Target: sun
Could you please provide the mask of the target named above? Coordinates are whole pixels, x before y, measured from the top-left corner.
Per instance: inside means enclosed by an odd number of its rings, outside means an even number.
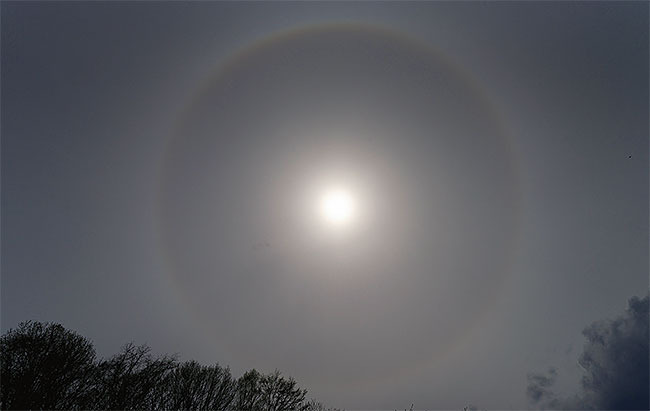
[[[356,203],[353,195],[348,190],[341,188],[335,188],[324,191],[320,200],[320,212],[325,221],[333,226],[342,227],[349,225],[354,219],[356,212]]]

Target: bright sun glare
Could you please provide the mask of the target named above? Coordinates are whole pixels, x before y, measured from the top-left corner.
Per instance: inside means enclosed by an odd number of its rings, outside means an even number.
[[[338,226],[346,226],[353,220],[355,213],[355,202],[353,197],[347,190],[341,189],[331,189],[325,192],[324,192],[321,198],[320,207],[321,214],[328,223]]]

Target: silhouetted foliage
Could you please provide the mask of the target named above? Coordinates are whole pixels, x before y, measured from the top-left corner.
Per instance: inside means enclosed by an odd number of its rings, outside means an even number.
[[[299,388],[296,382],[293,378],[283,378],[278,370],[273,373],[262,377],[260,382],[261,388],[261,409],[273,411],[284,410],[301,410],[306,408],[305,399],[307,391]]]
[[[88,408],[91,402],[92,382],[95,371],[95,352],[91,342],[79,335],[57,324],[42,323],[29,321],[20,324],[17,329],[9,331],[0,338],[0,356],[1,364],[0,387],[0,406],[4,409],[69,409]]]
[[[270,374],[262,374],[255,370],[248,371],[238,379],[233,378],[229,369],[217,365],[205,366],[193,361],[180,363],[170,356],[153,357],[148,346],[125,345],[119,353],[109,358],[96,361],[94,349],[91,342],[58,324],[31,322],[20,323],[17,329],[8,331],[1,339],[1,355],[0,406],[4,409],[80,409],[221,410],[268,410],[335,411],[313,400],[305,401],[307,391],[299,387],[293,378],[285,378],[277,370]]]
[[[305,410],[308,411],[343,411],[340,409],[336,408],[328,407],[321,403],[315,400],[309,400],[311,401],[307,402]]]
[[[228,409],[235,398],[236,381],[232,378],[229,368],[222,368],[217,364],[213,366],[204,366],[194,361],[190,361],[177,366],[168,377],[166,384],[167,390],[160,408],[169,409]]]
[[[241,376],[237,382],[237,391],[236,400],[234,408],[236,409],[249,410],[258,410],[261,399],[261,392],[260,381],[262,377],[260,373],[253,369],[247,372],[242,376]]]
[[[287,410],[319,411],[328,409],[321,404],[315,401],[305,401],[307,391],[298,387],[296,381],[292,378],[288,378],[282,377],[279,370],[265,376],[255,370],[251,370],[243,375],[237,382],[237,393],[235,409],[252,410],[256,411],[261,410],[267,410],[272,411]]]
[[[169,357],[153,358],[150,353],[150,348],[145,346],[136,346],[132,343],[124,346],[121,352],[110,359],[97,364],[97,380],[94,397],[96,401],[91,407],[101,409],[119,409],[123,410],[138,409],[151,409],[158,405],[159,399],[162,393],[158,391],[165,388],[164,382],[168,374],[172,372],[176,366],[175,360]]]

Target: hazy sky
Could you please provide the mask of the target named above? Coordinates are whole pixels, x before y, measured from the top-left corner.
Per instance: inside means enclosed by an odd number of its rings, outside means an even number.
[[[349,3],[2,2],[2,147],[2,332],[27,319],[59,322],[93,340],[100,356],[112,355],[125,342],[147,343],[158,353],[179,353],[182,358],[230,365],[236,375],[250,368],[292,375],[314,397],[331,406],[351,408],[459,408],[470,403],[487,408],[526,408],[526,374],[556,366],[560,372],[559,388],[571,392],[577,385],[583,328],[591,322],[619,314],[632,295],[644,295],[648,288],[648,3],[599,2]],[[347,191],[355,210],[349,222],[338,224],[323,218],[320,201],[332,188]]]

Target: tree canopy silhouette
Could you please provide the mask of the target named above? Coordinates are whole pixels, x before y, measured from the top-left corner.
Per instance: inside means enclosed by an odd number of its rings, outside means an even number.
[[[25,409],[52,409],[86,408],[89,404],[92,388],[92,378],[96,371],[95,360],[95,351],[90,341],[58,324],[45,324],[30,321],[22,323],[16,330],[10,330],[0,338],[0,355],[1,365],[0,386],[1,392],[0,399],[2,408]]]
[[[9,331],[0,338],[1,371],[0,380],[0,408],[5,409],[72,409],[229,410],[287,410],[318,411],[333,410],[314,400],[306,400],[307,391],[299,387],[293,378],[285,378],[277,370],[269,374],[263,374],[255,370],[248,371],[238,379],[233,378],[229,369],[218,364],[207,366],[191,361],[179,363],[174,356],[153,356],[149,347],[130,343],[124,346],[119,353],[107,359],[97,360],[93,344],[87,339],[57,324],[28,321]]]

